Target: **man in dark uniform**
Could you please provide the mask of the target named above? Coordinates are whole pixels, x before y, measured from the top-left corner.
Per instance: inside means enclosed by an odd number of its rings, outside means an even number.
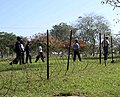
[[[15,45],[15,49],[14,50],[16,54],[16,58],[11,62],[9,63],[10,65],[15,64],[19,63],[18,62],[19,60],[21,65],[22,63],[21,54],[22,50],[20,40],[21,42],[21,39],[18,35],[17,40],[17,41]]]
[[[30,42],[28,40],[25,48],[26,54],[26,63],[28,63],[28,57],[31,64],[32,62],[31,57],[32,59],[30,52],[30,45],[29,47]]]

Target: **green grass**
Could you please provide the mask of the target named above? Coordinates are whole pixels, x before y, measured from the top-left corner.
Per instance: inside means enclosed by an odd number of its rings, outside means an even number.
[[[99,60],[88,60],[83,59],[81,63],[78,60],[74,63],[71,59],[70,62],[69,69],[67,72],[67,62],[66,58],[62,58],[54,57],[55,58],[50,58],[50,78],[51,79],[47,80],[46,75],[47,75],[46,68],[46,62],[42,64],[41,60],[37,63],[28,64],[22,65],[18,65],[20,64],[10,66],[9,64],[9,60],[4,61],[0,61],[0,97],[10,97],[15,95],[18,97],[51,97],[63,95],[65,96],[68,95],[74,95],[88,97],[117,97],[120,93],[120,61],[113,63],[109,62],[111,61],[110,58],[107,62],[107,66],[105,66],[103,61],[103,59],[101,64],[99,64]]]

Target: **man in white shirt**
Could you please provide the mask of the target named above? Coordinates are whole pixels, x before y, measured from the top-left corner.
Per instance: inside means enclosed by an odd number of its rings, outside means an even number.
[[[35,61],[36,63],[38,61],[41,56],[42,63],[43,61],[44,63],[44,58],[42,49],[42,45],[43,44],[39,43],[38,50],[39,51]]]
[[[20,41],[21,45],[21,64],[25,64],[24,59],[24,50],[25,52],[23,42],[22,40]]]

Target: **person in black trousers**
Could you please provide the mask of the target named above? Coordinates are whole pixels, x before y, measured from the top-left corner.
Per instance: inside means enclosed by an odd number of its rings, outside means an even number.
[[[30,52],[30,42],[28,40],[27,43],[25,47],[26,55],[26,63],[28,63],[28,58],[29,60],[29,62],[32,63],[32,58]]]
[[[17,64],[19,60],[20,64],[22,64],[21,54],[22,50],[20,40],[21,42],[21,39],[18,35],[17,40],[15,45],[15,49],[14,50],[16,54],[16,58],[11,62],[9,63],[10,65],[15,64]]]
[[[39,59],[40,57],[43,63],[44,61],[44,59],[42,47],[42,43],[39,43],[38,50],[39,51],[35,61],[36,63]]]
[[[103,41],[102,42],[103,51],[104,59],[105,65],[108,58],[108,52],[109,44],[108,37],[105,37]]]
[[[73,44],[73,48],[74,52],[73,61],[77,60],[76,59],[76,54],[78,57],[80,62],[81,60],[81,59],[79,51],[80,48],[78,43],[78,39],[75,39],[75,43]]]

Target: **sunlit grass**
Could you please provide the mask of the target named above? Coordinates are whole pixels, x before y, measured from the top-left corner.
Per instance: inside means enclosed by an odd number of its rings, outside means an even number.
[[[19,64],[10,66],[8,63],[10,62],[8,61],[1,61],[0,64],[0,97],[10,97],[14,95],[18,97],[52,97],[56,95],[66,95],[70,96],[71,95],[75,95],[87,97],[117,97],[120,93],[120,63],[119,61],[115,63],[111,63],[111,59],[110,58],[107,62],[107,66],[105,66],[103,59],[101,64],[99,64],[99,59],[92,60],[88,60],[82,59],[82,63],[77,60],[74,63],[71,58],[69,68],[68,72],[67,70],[67,58],[61,59],[63,58],[52,58],[50,61],[50,65],[49,70],[50,68],[49,80],[47,80],[47,71],[46,62],[44,63],[43,64],[41,60],[37,62],[39,63],[34,63],[34,59],[32,64],[28,64],[20,65]]]

